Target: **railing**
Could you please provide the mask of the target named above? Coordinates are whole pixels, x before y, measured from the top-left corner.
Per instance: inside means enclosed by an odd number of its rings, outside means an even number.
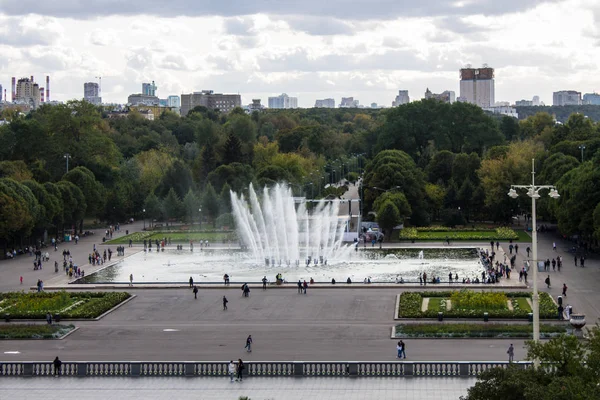
[[[491,362],[460,361],[396,362],[364,362],[348,361],[344,362],[318,361],[293,361],[288,362],[270,361],[254,361],[245,363],[247,376],[266,377],[398,377],[406,376],[425,377],[474,377],[491,368],[507,368],[510,363],[497,361]],[[56,371],[52,362],[0,362],[0,377],[5,376],[51,376],[57,374],[65,376],[100,376],[113,377],[120,376],[127,377],[150,376],[194,376],[223,377],[228,375],[228,361],[205,362],[144,362],[122,361],[120,362],[63,362],[60,371]],[[528,362],[515,362],[515,366],[524,370],[532,365]]]

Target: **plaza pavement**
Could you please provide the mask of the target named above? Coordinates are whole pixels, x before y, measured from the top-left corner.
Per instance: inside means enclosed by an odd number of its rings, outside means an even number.
[[[400,287],[380,289],[362,288],[358,284],[351,289],[328,289],[310,290],[306,296],[298,295],[294,289],[260,291],[254,288],[249,299],[242,298],[238,286],[201,291],[197,301],[187,288],[131,291],[138,297],[99,321],[75,322],[81,328],[64,340],[46,341],[0,341],[2,361],[21,360],[51,360],[58,354],[62,359],[75,361],[114,360],[224,360],[241,358],[258,361],[267,360],[395,360],[395,342],[390,338],[396,295],[407,288]],[[563,281],[569,286],[566,303],[573,305],[575,310],[586,314],[589,326],[598,321],[600,296],[596,289],[600,264],[597,257],[587,257],[586,268],[574,267],[568,250],[572,244],[561,240],[553,233],[539,234],[539,258],[543,259],[561,254],[565,261],[561,272],[550,272],[553,287],[546,289],[543,281],[547,275],[540,273],[538,279],[539,288],[555,297],[560,294]],[[62,259],[62,248],[69,248],[76,262],[83,265],[94,242],[103,250],[100,233],[80,240],[77,246],[73,242],[61,244],[57,253],[48,248],[51,258],[42,271],[33,271],[30,257],[25,255],[13,260],[0,261],[0,291],[26,289],[40,279],[49,282],[55,279],[66,279],[64,272],[54,273],[53,261]],[[407,353],[410,360],[504,360],[509,342],[505,340],[414,340],[407,341]],[[243,348],[247,334],[253,334],[255,350],[250,354],[245,353]],[[516,360],[524,357],[523,342],[515,340]],[[403,244],[393,246],[440,247],[441,243]],[[526,244],[521,242],[516,265],[522,265]],[[230,300],[228,312],[221,311],[221,299],[224,294]],[[121,232],[139,230],[142,226],[123,225]],[[557,252],[552,251],[552,241],[557,242]],[[23,286],[18,284],[21,274],[25,281]],[[451,246],[465,246],[453,242]]]
[[[126,400],[133,399],[143,399],[147,400],[170,399],[236,400],[241,396],[247,396],[254,400],[301,400],[305,399],[356,400],[370,399],[375,400],[456,400],[462,395],[466,395],[467,389],[475,383],[475,378],[444,378],[438,377],[414,378],[247,378],[241,383],[230,383],[229,378],[187,378],[171,377],[157,378],[87,377],[84,382],[79,378],[62,377],[58,378],[9,378],[1,377],[2,389],[0,397],[8,399],[41,398],[48,400],[102,400],[109,398]]]

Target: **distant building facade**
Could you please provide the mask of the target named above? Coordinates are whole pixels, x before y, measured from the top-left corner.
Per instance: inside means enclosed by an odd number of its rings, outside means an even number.
[[[533,101],[527,100],[520,100],[515,102],[515,106],[519,107],[526,106],[533,106]]]
[[[133,94],[129,96],[128,95],[128,99],[127,103],[134,106],[138,105],[153,106],[158,106],[160,103],[159,97],[142,94]]]
[[[85,82],[84,85],[84,100],[92,104],[97,105],[101,105],[102,103],[101,96],[100,98],[99,84],[94,82]]]
[[[273,97],[268,97],[268,107],[274,109],[293,109],[298,108],[298,101],[296,97],[291,97],[284,93],[279,96]]]
[[[582,105],[582,100],[581,93],[573,90],[565,90],[563,91],[553,92],[553,106],[577,105]]]
[[[460,70],[460,101],[462,101],[478,105],[479,107],[486,108],[492,107],[495,103],[495,92],[494,69],[486,66],[482,68],[464,68]]]
[[[410,102],[409,94],[408,90],[399,90],[399,92],[395,99],[392,103],[392,106],[395,107],[399,106],[403,104],[406,104]]]
[[[186,116],[194,107],[203,106],[210,109],[217,109],[223,112],[230,112],[236,107],[241,107],[241,96],[238,94],[224,94],[216,93],[212,90],[204,90],[200,92],[194,92],[190,94],[181,94],[181,115]]]
[[[358,108],[359,106],[359,100],[356,100],[352,97],[342,97],[341,101],[339,105],[339,108]]]
[[[148,96],[156,96],[156,92],[157,88],[154,81],[150,82],[152,83],[142,83],[142,94]]]
[[[425,99],[434,99],[447,103],[454,103],[456,99],[455,96],[455,92],[453,91],[445,91],[439,94],[433,93],[427,88],[425,94]]]
[[[316,100],[314,108],[335,108],[335,100],[332,98],[328,98],[326,99]]]
[[[594,93],[585,93],[583,97],[583,104],[592,105],[600,105],[600,94]],[[1,90],[1,85],[0,87],[0,92]]]
[[[170,95],[167,99],[167,105],[168,107],[179,108],[181,107],[181,101],[179,96],[174,95]]]
[[[514,107],[503,105],[502,106],[484,107],[483,110],[497,114],[509,116],[518,119],[518,113],[517,111]]]
[[[16,89],[15,102],[18,104],[24,104],[29,105],[32,109],[36,109],[40,106],[41,99],[40,94],[41,96],[39,85],[29,78],[22,78],[17,81],[16,85]]]

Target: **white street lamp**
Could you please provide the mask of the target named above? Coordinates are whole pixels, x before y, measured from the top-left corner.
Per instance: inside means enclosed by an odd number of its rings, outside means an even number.
[[[537,246],[536,208],[536,199],[540,198],[539,191],[543,189],[549,189],[549,196],[554,199],[558,199],[560,196],[554,185],[535,185],[535,166],[534,159],[532,159],[532,181],[531,185],[511,185],[511,188],[508,193],[508,196],[515,199],[519,196],[515,189],[527,189],[527,194],[532,200],[532,249],[533,257],[532,261],[533,267],[533,294],[532,299],[533,307],[533,341],[538,342],[540,337],[539,304],[538,284],[537,277],[538,269]]]

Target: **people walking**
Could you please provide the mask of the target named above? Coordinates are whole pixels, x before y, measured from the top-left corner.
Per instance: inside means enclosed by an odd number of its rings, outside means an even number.
[[[400,340],[397,344],[397,358],[402,358],[402,343]]]
[[[193,290],[194,298],[197,299],[197,296],[198,290],[197,286],[193,286]]]
[[[222,301],[223,305],[223,310],[227,310],[228,308],[227,306],[228,300],[224,294]]]
[[[527,256],[529,258],[531,250],[530,247],[528,247],[526,248]]]
[[[190,276],[189,281],[189,286],[190,288],[194,287],[194,282],[193,277]]]
[[[251,335],[249,335],[246,341],[246,344],[245,349],[248,351],[246,352],[251,352],[252,343],[253,341]]]
[[[265,275],[262,279],[262,285],[263,283],[262,287],[264,291],[265,290],[267,289],[267,283],[268,281]]]
[[[581,256],[580,259],[580,264],[582,268],[584,268],[584,264],[585,260],[584,256]]]
[[[509,357],[509,363],[512,363],[514,360],[514,348],[513,344],[510,344],[509,349],[508,347],[507,353]]]
[[[401,340],[400,339],[401,350],[401,354],[402,358],[406,359],[406,344]]]
[[[303,290],[302,289],[302,283],[300,279],[299,279],[297,284],[298,290],[298,294],[301,294]]]
[[[547,283],[547,288],[550,288],[550,276],[548,275],[548,276],[545,280],[546,285]]]
[[[231,360],[228,367],[228,371],[230,378],[230,382],[234,382],[234,376],[236,372],[236,364]]]
[[[240,381],[240,383],[243,379],[243,371],[245,368],[243,361],[240,359],[238,359],[237,370],[237,376],[236,381]]]
[[[574,263],[575,267],[577,267],[578,259],[578,258],[575,254],[574,259]]]
[[[518,253],[518,248],[519,248],[518,244],[515,244],[514,249],[515,247],[515,253]]]
[[[54,373],[55,377],[59,376],[61,374],[61,370],[62,362],[57,355],[53,362],[54,369]]]
[[[567,293],[566,295],[568,287],[567,286],[565,283],[563,283],[562,294],[565,298],[567,295]]]
[[[557,243],[553,242],[553,251],[556,251],[556,244]]]
[[[303,294],[306,294],[307,292],[308,283],[307,283],[305,279],[303,282]]]
[[[130,280],[129,286],[133,286],[133,274],[130,274],[129,280]]]

